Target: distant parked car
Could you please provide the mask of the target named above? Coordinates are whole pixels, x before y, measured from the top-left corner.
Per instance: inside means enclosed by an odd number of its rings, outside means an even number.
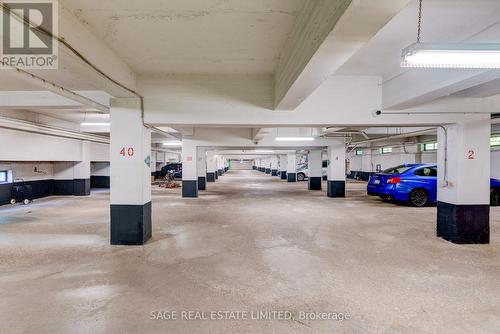
[[[161,169],[161,177],[165,177],[167,174],[168,173],[172,173],[174,174],[174,178],[182,178],[182,163],[169,163]]]
[[[433,164],[405,164],[385,170],[370,177],[367,187],[368,194],[378,196],[387,201],[399,201],[406,202],[417,207],[422,207],[437,202],[437,165]],[[498,198],[500,195],[500,180],[491,179],[491,205],[498,205]]]
[[[490,182],[490,190],[491,188],[490,197],[490,201],[492,206],[500,206],[500,180],[498,179],[491,179]]]
[[[309,176],[309,174],[308,163],[304,163],[297,166],[297,181],[302,181],[306,180]],[[327,169],[328,163],[327,161],[323,161],[322,166],[322,176],[325,181],[327,177]]]

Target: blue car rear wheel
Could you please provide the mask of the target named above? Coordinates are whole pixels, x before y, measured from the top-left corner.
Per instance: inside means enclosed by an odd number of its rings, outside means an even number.
[[[426,191],[422,189],[416,189],[411,192],[409,196],[409,200],[411,205],[417,207],[422,207],[427,205],[429,200],[429,197]]]

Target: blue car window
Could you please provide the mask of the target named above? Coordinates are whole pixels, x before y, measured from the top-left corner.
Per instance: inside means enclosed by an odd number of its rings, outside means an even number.
[[[412,167],[402,165],[400,166],[399,166],[387,169],[382,172],[385,174],[402,174],[411,169]]]
[[[423,167],[425,168],[418,169],[413,173],[418,176],[431,177],[436,177],[437,175],[437,168],[433,167]]]

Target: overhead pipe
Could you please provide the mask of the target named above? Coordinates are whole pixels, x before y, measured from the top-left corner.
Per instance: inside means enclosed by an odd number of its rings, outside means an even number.
[[[34,25],[26,18],[20,16],[14,12],[10,11],[9,6],[1,2],[0,6],[4,12],[7,8],[8,12],[33,30],[34,29],[44,34],[57,41],[62,45],[63,45],[77,57],[99,74],[112,83],[124,90],[134,95],[140,99],[141,117],[143,126],[150,129],[155,132],[164,134],[172,138],[178,138],[153,126],[149,125],[144,122],[144,97],[134,90],[121,83],[110,76],[89,60],[62,37],[55,36],[49,31],[38,25]],[[97,109],[103,111],[101,108],[105,108],[108,113],[110,108],[90,99],[89,99],[63,87],[49,82],[42,78],[38,77],[37,78],[50,84],[53,87],[57,87],[57,90],[50,90],[55,93],[69,98],[83,104]],[[35,78],[36,76],[26,71],[16,68],[15,68],[18,72],[22,72]],[[64,91],[68,96],[62,95]],[[79,99],[80,101],[74,100]]]
[[[427,134],[431,132],[437,131],[436,130],[436,128],[431,128],[423,130],[422,130],[404,133],[400,134],[392,135],[370,139],[365,140],[356,142],[353,142],[349,145],[355,145],[357,146],[370,143],[381,141],[411,137]]]
[[[104,105],[75,92],[58,85],[26,71],[18,68],[14,68],[14,69],[20,78],[25,81],[29,81],[30,83],[34,83],[43,89],[47,90],[81,104],[92,108],[105,113],[109,113],[109,106]],[[0,60],[0,63],[4,65],[5,63]]]
[[[109,144],[110,141],[108,137],[101,136],[89,134],[57,127],[35,123],[27,121],[14,119],[9,118],[0,116],[0,128],[10,129],[14,130],[47,135],[58,137],[82,140],[100,143]]]

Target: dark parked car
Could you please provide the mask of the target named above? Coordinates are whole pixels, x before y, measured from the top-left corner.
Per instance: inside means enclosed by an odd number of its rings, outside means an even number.
[[[377,173],[370,177],[367,187],[368,194],[378,196],[385,200],[407,202],[414,206],[421,207],[431,203],[437,203],[437,165],[433,164],[406,164],[391,168],[379,173]],[[491,205],[498,205],[500,193],[500,180],[491,179],[490,187],[491,189]]]
[[[174,174],[174,178],[178,178],[181,179],[182,177],[182,163],[169,163],[161,169],[161,177],[165,177],[167,174],[168,173],[172,173]]]
[[[491,179],[490,182],[490,187],[491,191],[490,195],[491,205],[494,206],[500,206],[500,180],[498,179]]]

